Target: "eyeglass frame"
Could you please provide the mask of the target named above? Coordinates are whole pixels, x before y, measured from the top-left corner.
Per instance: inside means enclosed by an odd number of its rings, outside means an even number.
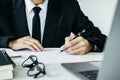
[[[36,77],[41,74],[45,75],[46,73],[45,68],[45,64],[41,62],[38,62],[37,56],[33,55],[31,55],[22,63],[22,67],[25,68],[29,68],[28,72],[27,70],[27,75],[30,76],[34,76],[34,78],[38,78]],[[31,75],[29,73],[31,70],[33,68],[37,66],[38,66],[38,64],[41,64],[43,66],[43,70],[39,65],[39,70],[40,69],[38,73]],[[29,64],[23,64],[28,60],[30,59],[33,63]],[[36,59],[35,61],[33,58],[34,56]]]

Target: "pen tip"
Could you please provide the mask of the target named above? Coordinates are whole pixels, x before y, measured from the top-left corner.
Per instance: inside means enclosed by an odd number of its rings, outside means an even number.
[[[59,51],[61,52],[65,51],[63,50]]]

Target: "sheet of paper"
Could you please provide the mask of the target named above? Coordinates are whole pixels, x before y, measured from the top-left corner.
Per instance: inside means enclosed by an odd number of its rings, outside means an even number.
[[[33,52],[28,50],[16,51],[16,53],[20,54],[20,56],[21,54],[23,59],[27,59],[28,57],[28,56],[32,55],[36,55],[38,58],[39,62],[48,63],[69,63],[82,62],[97,61],[102,61],[103,57],[103,53],[93,52],[89,53],[85,55],[70,55],[66,53],[62,52],[61,53],[59,48],[45,48],[45,51],[41,52]]]

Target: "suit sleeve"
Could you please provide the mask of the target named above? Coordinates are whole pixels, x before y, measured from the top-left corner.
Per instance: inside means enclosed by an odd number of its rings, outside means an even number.
[[[9,22],[10,24],[9,18],[9,14],[8,13],[10,12],[8,7],[7,2],[9,0],[0,0],[0,48],[7,48],[8,46],[8,42],[13,39],[14,39],[16,38],[12,35],[10,26]]]
[[[3,36],[5,37],[0,37],[0,47],[3,48],[8,48],[8,42],[13,39],[15,39],[15,37],[13,36]]]
[[[104,50],[104,46],[106,41],[106,35],[102,34],[102,33],[98,27],[95,27],[93,23],[89,20],[87,16],[85,16],[83,12],[82,12],[78,3],[77,4],[77,0],[75,4],[76,4],[75,10],[77,11],[75,11],[76,13],[75,12],[76,16],[74,20],[76,20],[73,22],[75,22],[74,26],[76,27],[73,27],[73,33],[78,34],[76,33],[83,31],[81,30],[85,30],[85,31],[81,36],[83,37],[93,44],[94,47],[92,51],[93,51],[97,52],[95,51],[100,52]]]
[[[4,16],[4,15],[0,13],[0,48],[8,48],[8,42],[11,40],[15,39],[14,35],[12,35],[11,31],[10,26],[6,18],[6,16]]]

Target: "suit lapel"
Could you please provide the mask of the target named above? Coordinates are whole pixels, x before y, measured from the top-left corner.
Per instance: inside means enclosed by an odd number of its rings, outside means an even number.
[[[46,18],[46,22],[44,31],[43,42],[43,46],[45,47],[49,47],[52,42],[53,39],[56,32],[56,30],[58,26],[59,19],[60,15],[60,10],[62,9],[60,9],[58,4],[57,3],[56,4],[57,0],[49,0],[48,7],[47,15]]]
[[[13,3],[13,11],[14,9],[13,14],[14,20],[13,24],[15,24],[15,26],[16,30],[20,30],[17,32],[19,34],[16,36],[22,36],[20,37],[29,35],[29,31],[28,28],[26,15],[25,8],[25,4],[24,0],[14,0]]]

